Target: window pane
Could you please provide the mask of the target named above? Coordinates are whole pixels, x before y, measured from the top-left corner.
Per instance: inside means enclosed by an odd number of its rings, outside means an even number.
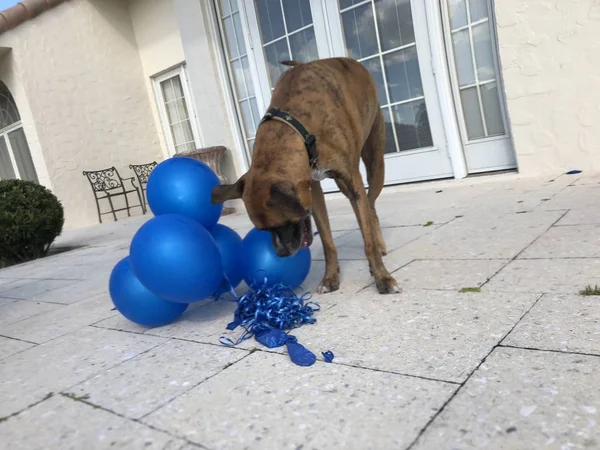
[[[488,17],[487,0],[469,0],[469,5],[471,22],[476,22],[480,20],[484,19]]]
[[[240,106],[245,129],[248,137],[254,137],[256,132],[256,127],[254,119],[252,114],[252,110],[249,99],[240,103]]]
[[[448,0],[448,4],[449,8],[450,16],[451,27],[453,30],[467,25],[466,0]]]
[[[318,59],[318,51],[313,27],[296,33],[289,37],[291,50],[292,53],[291,58],[300,62],[307,62]]]
[[[310,0],[283,0],[284,11],[288,34],[296,30],[309,25],[313,23],[310,6]]]
[[[246,87],[244,77],[244,71],[243,64],[242,60],[236,60],[231,63],[233,73],[233,77],[235,82],[236,91],[239,99],[244,99],[248,97],[248,93]],[[243,58],[247,60],[247,57]]]
[[[382,108],[382,111],[386,128],[386,142],[385,153],[393,153],[397,152],[393,129],[393,123],[390,112],[388,107]]]
[[[377,85],[378,91],[379,102],[381,106],[389,104],[388,103],[385,90],[385,86],[381,64],[380,57],[376,57],[365,61],[362,63],[367,69],[373,77]]]
[[[167,113],[167,116],[169,124],[177,123],[181,121],[181,120],[178,114],[178,107],[177,102],[174,101],[170,102],[165,104],[165,105]]]
[[[254,94],[254,86],[252,80],[252,76],[250,70],[249,61],[248,57],[243,57],[242,60],[242,65],[243,71],[245,78],[246,83],[246,87],[249,96],[253,96]]]
[[[340,9],[344,9],[354,5],[362,2],[364,0],[340,0]]]
[[[496,77],[494,63],[494,56],[492,47],[489,23],[487,22],[477,25],[472,28],[476,63],[479,82],[490,80],[494,80]]]
[[[415,42],[415,40],[410,0],[375,0],[378,28],[380,36],[382,49],[384,51],[407,45]]]
[[[256,130],[262,117],[261,116],[259,112],[258,106],[256,98],[252,98],[251,100],[250,98],[250,104],[253,117],[254,121],[254,132],[252,135],[253,137],[256,133]]]
[[[223,16],[229,15],[231,12],[231,8],[229,0],[221,0],[219,1],[221,14]],[[236,2],[236,0],[233,1]]]
[[[260,25],[262,40],[266,43],[274,40],[282,36],[284,36],[285,32],[281,8],[280,0],[255,0]]]
[[[188,142],[188,139],[185,138],[184,126],[183,123],[176,123],[172,125],[171,124],[171,128],[173,137],[174,145],[177,146]]]
[[[4,137],[0,137],[0,180],[7,179],[15,179],[16,177],[8,151],[8,148]]]
[[[485,137],[485,136],[477,92],[477,87],[472,87],[461,91],[461,100],[468,136],[469,140],[479,139]]]
[[[189,119],[181,123],[184,136],[183,135],[184,142],[193,142],[194,140],[193,134],[191,126],[191,122]]]
[[[237,43],[234,29],[235,25],[233,17],[228,17],[223,20],[224,27],[227,46],[228,51],[229,55],[229,58],[237,58],[239,55],[239,51]]]
[[[416,46],[383,56],[391,102],[398,102],[407,100],[413,98],[423,96],[423,91],[418,60]]]
[[[286,39],[283,39],[274,43],[267,45],[264,49],[266,60],[268,65],[271,87],[274,87],[281,74],[289,68],[279,63],[282,61],[289,60],[290,56],[288,50]]]
[[[161,86],[163,93],[165,103],[166,102],[172,101],[176,98],[173,87],[172,82],[172,78],[161,82]]]
[[[454,54],[459,84],[461,86],[473,84],[475,80],[469,34],[468,28],[467,29],[454,33],[452,37],[453,39]]]
[[[22,127],[18,129],[8,134],[8,135],[13,152],[20,176],[20,179],[38,183],[38,179],[26,138]]]
[[[244,55],[247,53],[245,44],[244,39],[244,35],[242,26],[240,13],[235,13],[233,16],[238,50],[239,55]]]
[[[424,99],[392,107],[392,112],[394,119],[396,132],[400,151],[429,147],[433,145],[426,107]]]
[[[347,52],[349,57],[356,59],[366,58],[378,52],[374,21],[372,8],[370,3],[369,3],[343,13],[342,18]]]
[[[480,86],[484,112],[488,134],[490,136],[504,135],[505,131],[499,99],[497,84],[495,82]]]
[[[172,78],[171,77],[173,87],[173,91],[176,98],[181,98],[184,96],[182,88],[181,81],[180,77],[178,75]]]
[[[186,102],[185,102],[184,98],[181,98],[177,100],[175,104],[177,105],[178,111],[178,116],[180,121],[186,120],[189,119],[189,114],[187,108]]]

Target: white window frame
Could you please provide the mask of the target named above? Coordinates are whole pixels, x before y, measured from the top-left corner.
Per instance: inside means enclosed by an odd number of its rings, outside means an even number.
[[[161,87],[161,83],[176,76],[180,77],[185,103],[187,108],[193,135],[195,145],[197,149],[203,146],[203,141],[197,121],[197,116],[194,108],[186,70],[183,64],[179,66],[162,73],[152,78],[157,106],[163,130],[163,133],[170,157],[176,154],[175,144],[166,109],[164,96]]]
[[[18,121],[5,128],[0,130],[0,139],[4,140],[7,147],[8,153],[11,163],[16,179],[22,179],[19,169],[9,137],[10,133],[23,128],[22,122]],[[39,175],[37,174],[37,170],[34,162],[34,169],[37,177],[39,181]],[[31,149],[30,151],[30,157],[31,155]],[[32,160],[33,163],[33,157]]]

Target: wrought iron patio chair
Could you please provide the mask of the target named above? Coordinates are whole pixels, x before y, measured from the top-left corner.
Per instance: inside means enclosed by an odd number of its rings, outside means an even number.
[[[135,184],[134,177],[128,178],[122,178],[114,166],[106,169],[95,171],[83,171],[83,175],[87,177],[93,190],[96,201],[98,216],[100,223],[102,223],[102,215],[112,214],[115,221],[118,221],[116,213],[122,211],[127,211],[129,217],[131,209],[139,206],[144,211],[139,189]],[[113,199],[120,196],[124,197],[126,208],[115,209]],[[130,205],[128,195],[135,192],[138,195],[139,205]],[[107,212],[101,212],[100,203],[102,199],[107,199],[111,210]],[[125,187],[125,182],[131,182],[132,188]]]
[[[141,192],[142,204],[144,215],[147,211],[147,207],[148,203],[146,193],[148,180],[151,173],[157,165],[157,161],[153,161],[153,162],[145,164],[137,165],[129,165],[129,167],[134,173],[138,183]]]

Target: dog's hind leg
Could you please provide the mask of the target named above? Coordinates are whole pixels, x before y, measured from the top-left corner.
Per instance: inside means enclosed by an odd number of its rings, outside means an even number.
[[[380,109],[362,150],[361,156],[366,168],[368,186],[369,184],[368,197],[369,203],[372,209],[373,219],[373,227],[378,247],[383,255],[387,255],[387,248],[381,230],[379,220],[376,209],[375,203],[383,188],[385,172],[384,167],[385,143],[386,134],[384,117]]]
[[[337,252],[334,243],[324,197],[320,182],[314,181],[311,188],[312,194],[312,213],[322,242],[325,259],[325,273],[318,290],[319,293],[332,292],[338,290],[340,285],[339,264]]]

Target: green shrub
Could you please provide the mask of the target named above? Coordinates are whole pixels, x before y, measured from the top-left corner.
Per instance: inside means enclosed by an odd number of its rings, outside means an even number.
[[[64,220],[64,211],[60,202],[53,193],[44,187],[33,182],[20,180],[0,180],[0,267],[35,259],[46,255],[52,243],[62,231]]]

